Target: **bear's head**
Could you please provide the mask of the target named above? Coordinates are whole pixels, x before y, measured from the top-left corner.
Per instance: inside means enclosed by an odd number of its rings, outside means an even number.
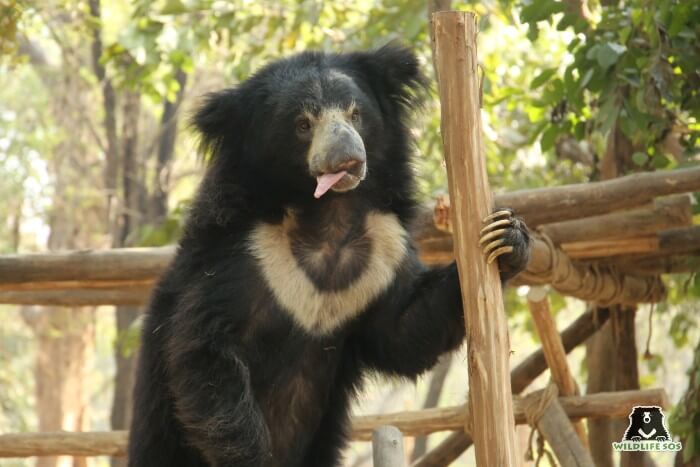
[[[670,440],[670,436],[664,422],[664,416],[660,407],[656,406],[635,406],[633,411],[629,417],[630,423],[623,437],[623,441],[645,441],[652,440],[659,441]]]
[[[391,44],[375,51],[340,54],[306,52],[273,62],[236,87],[209,95],[194,116],[193,122],[201,134],[202,145],[210,160],[207,176],[218,190],[235,187],[238,193],[253,193],[261,203],[314,202],[315,198],[331,198],[354,192],[372,193],[385,204],[391,204],[393,198],[412,195],[412,171],[409,163],[410,140],[406,119],[426,85],[416,57],[407,49]]]

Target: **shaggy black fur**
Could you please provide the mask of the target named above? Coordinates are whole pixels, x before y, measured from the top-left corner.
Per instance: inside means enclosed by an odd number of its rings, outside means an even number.
[[[357,315],[330,333],[316,334],[300,327],[275,299],[248,247],[250,231],[261,222],[278,224],[291,207],[300,221],[295,233],[294,255],[298,259],[317,248],[328,248],[330,258],[340,246],[351,248],[350,263],[335,281],[333,260],[321,265],[325,274],[310,275],[320,288],[339,290],[348,286],[373,251],[364,236],[363,221],[369,212],[394,214],[407,229],[415,208],[410,139],[406,124],[424,84],[416,58],[402,47],[388,46],[376,51],[346,54],[305,53],[272,63],[236,88],[210,95],[194,119],[211,158],[174,261],[157,286],[144,325],[129,446],[130,467],[227,466],[323,467],[339,465],[347,432],[349,402],[360,388],[363,374],[372,371],[413,378],[432,367],[441,354],[460,347],[465,334],[456,266],[428,269],[421,265],[410,245],[388,288]],[[299,137],[295,122],[301,112],[356,104],[362,119],[354,125],[365,144],[368,177],[354,190],[343,193],[330,192],[318,200],[313,198],[315,182],[306,163],[309,142]],[[516,251],[499,259],[503,270],[513,275],[527,263],[529,241],[524,224],[518,223],[507,232],[506,240]],[[337,79],[337,72],[352,79]]]

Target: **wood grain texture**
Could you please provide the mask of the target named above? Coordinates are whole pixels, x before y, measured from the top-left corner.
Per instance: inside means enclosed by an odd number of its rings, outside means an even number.
[[[595,467],[590,454],[583,445],[581,440],[572,426],[571,422],[558,400],[554,399],[546,406],[541,416],[536,423],[537,428],[540,433],[547,441],[551,447],[558,462],[561,467]]]
[[[11,283],[53,281],[72,281],[76,280],[95,281],[152,279],[161,274],[174,256],[175,248],[171,247],[135,248],[114,249],[101,251],[89,250],[32,254],[0,255],[0,283],[6,284]]]
[[[607,239],[614,239],[636,237],[655,233],[660,230],[678,227],[687,227],[692,225],[692,212],[691,199],[688,194],[680,194],[654,200],[653,205],[629,210],[543,225],[538,228],[540,232],[545,234],[556,244]]]
[[[533,227],[543,224],[581,218],[640,206],[651,201],[655,197],[679,193],[691,192],[700,190],[700,167],[667,171],[658,171],[635,174],[611,180],[568,185],[543,189],[514,191],[497,196],[498,205],[511,207]]]
[[[477,16],[471,13],[449,11],[435,13],[433,17],[434,55],[439,86],[441,109],[441,127],[448,178],[454,233],[455,254],[461,280],[462,298],[464,304],[469,373],[469,400],[472,425],[479,428],[472,433],[476,449],[476,460],[479,465],[508,467],[517,465],[517,452],[510,386],[509,356],[510,348],[507,324],[502,299],[501,284],[496,263],[486,264],[479,244],[481,221],[494,209],[486,172],[482,139],[477,51]]]
[[[528,296],[528,306],[539,337],[547,364],[550,370],[551,379],[562,396],[569,396],[578,394],[578,389],[572,373],[569,367],[564,347],[553,317],[551,313],[545,289],[541,287],[531,287]],[[574,428],[583,446],[587,448],[587,436],[583,422],[579,421],[574,424]]]

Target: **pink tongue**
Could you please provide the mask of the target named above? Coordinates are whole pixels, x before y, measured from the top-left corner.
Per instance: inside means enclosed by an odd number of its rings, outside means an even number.
[[[345,171],[341,171],[337,173],[324,174],[317,177],[317,186],[314,195],[314,197],[318,199],[322,196],[330,189],[348,173]]]

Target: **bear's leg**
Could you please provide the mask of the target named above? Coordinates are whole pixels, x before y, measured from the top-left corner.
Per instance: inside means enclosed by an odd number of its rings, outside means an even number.
[[[186,345],[187,350],[179,354],[172,349],[169,368],[170,388],[173,395],[176,417],[182,426],[188,443],[199,450],[212,467],[259,467],[271,456],[268,428],[252,392],[248,368],[240,358],[230,352],[214,353],[210,347],[195,349]]]
[[[144,339],[139,359],[138,373],[134,390],[134,401],[132,421],[129,435],[128,452],[128,467],[208,467],[202,455],[186,443],[181,426],[174,417],[174,408],[166,387],[166,372],[152,339]]]

